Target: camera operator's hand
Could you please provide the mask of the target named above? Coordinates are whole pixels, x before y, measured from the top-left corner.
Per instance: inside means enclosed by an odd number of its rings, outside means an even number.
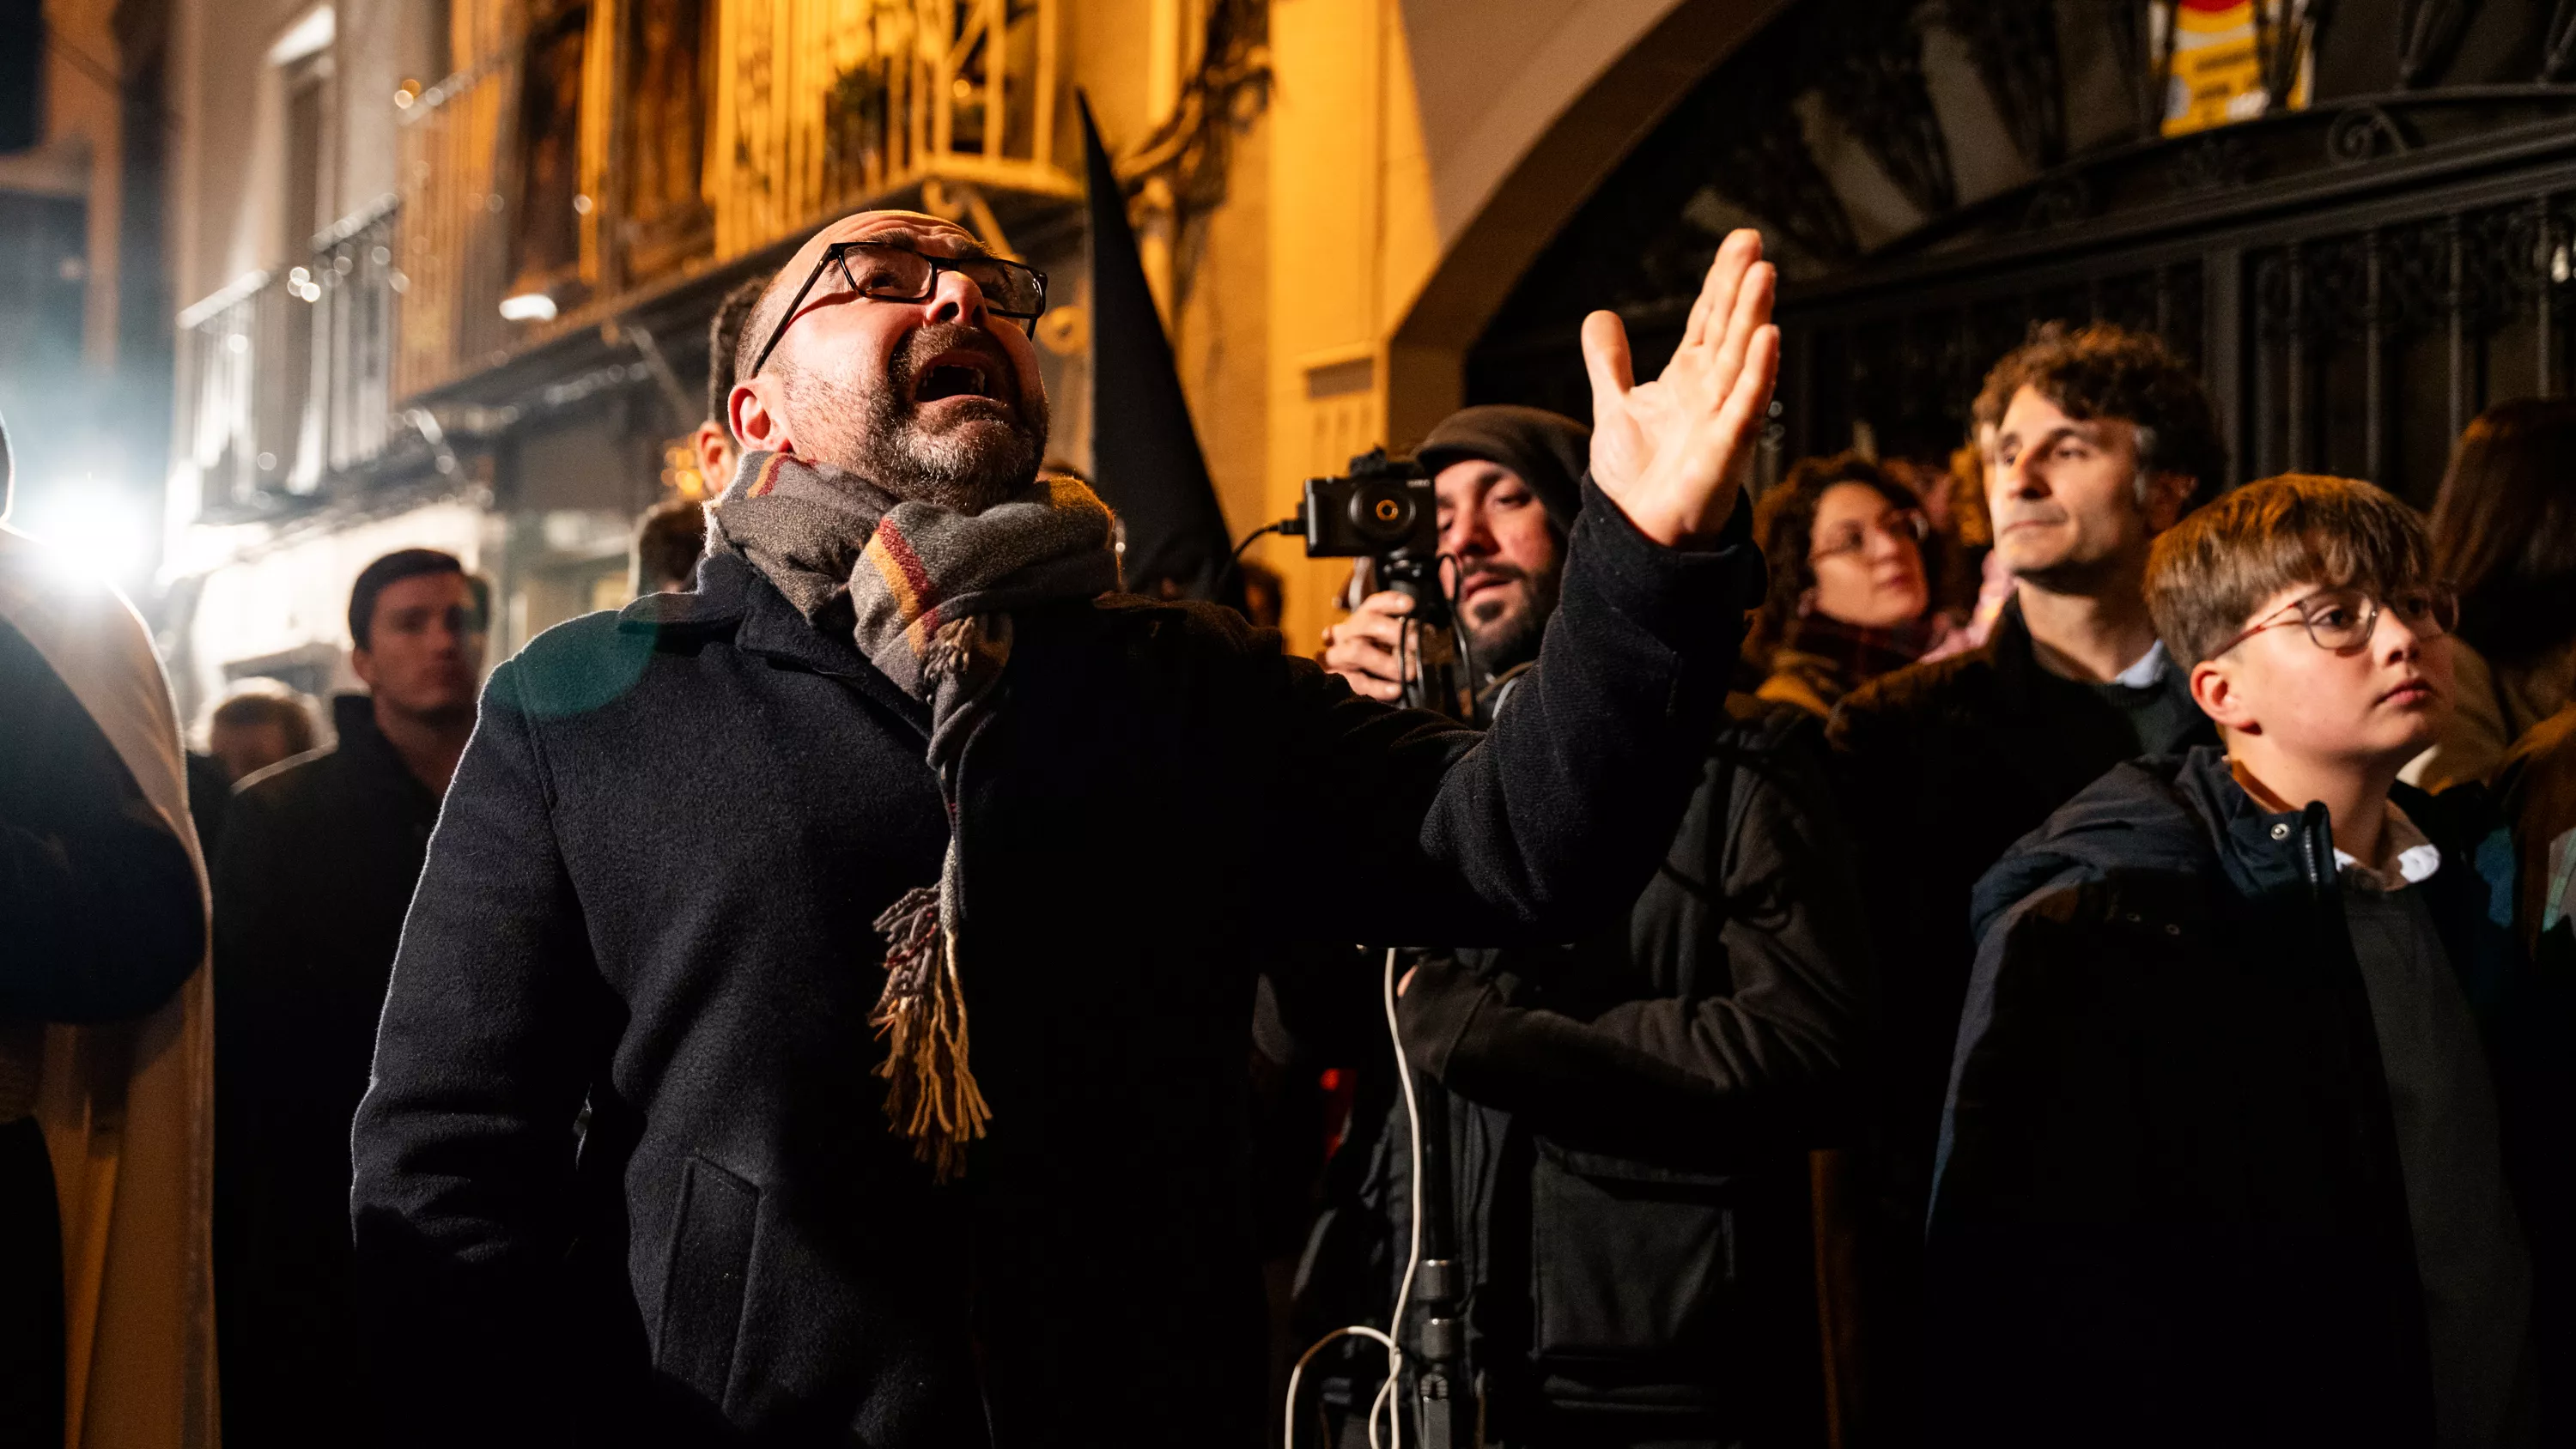
[[[1414,607],[1413,599],[1396,591],[1381,591],[1365,597],[1344,620],[1323,630],[1326,648],[1321,660],[1327,670],[1343,677],[1357,694],[1387,702],[1400,701],[1407,661],[1412,651],[1407,648],[1408,621]]]
[[[1689,316],[1681,343],[1659,378],[1635,385],[1628,339],[1619,317],[1607,311],[1591,313],[1582,326],[1582,347],[1595,401],[1591,462],[1593,479],[1640,531],[1668,548],[1715,537],[1735,507],[1740,480],[1764,425],[1778,365],[1779,333],[1770,322],[1776,269],[1760,260],[1760,236],[1751,230],[1736,230],[1722,244]]]

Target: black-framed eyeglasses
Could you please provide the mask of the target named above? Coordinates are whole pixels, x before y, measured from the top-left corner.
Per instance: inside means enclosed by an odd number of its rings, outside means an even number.
[[[2295,615],[2317,647],[2343,654],[2367,647],[2383,610],[2393,611],[2418,638],[2442,636],[2457,626],[2459,604],[2456,592],[2446,585],[2425,585],[2393,591],[2384,603],[2363,590],[2350,588],[2322,590],[2281,608],[2227,641],[2208,656],[2214,659],[2258,633],[2292,622],[2283,615]]]
[[[1866,552],[1871,533],[1881,533],[1894,540],[1911,543],[1919,547],[1930,535],[1929,519],[1921,511],[1910,509],[1893,509],[1868,522],[1853,520],[1838,525],[1832,532],[1818,535],[1811,548],[1810,561]]]
[[[1032,325],[1046,310],[1046,275],[1021,263],[985,256],[951,258],[930,255],[896,242],[844,241],[828,246],[768,337],[745,378],[756,377],[807,299],[820,288],[822,298],[849,295],[865,299],[917,303],[932,298],[941,273],[954,272],[975,283],[988,312]]]

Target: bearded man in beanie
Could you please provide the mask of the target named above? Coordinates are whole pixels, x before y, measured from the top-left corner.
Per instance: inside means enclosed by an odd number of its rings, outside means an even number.
[[[1556,604],[1566,545],[1579,507],[1590,431],[1570,418],[1531,407],[1490,405],[1464,409],[1439,424],[1415,452],[1416,461],[1432,476],[1439,507],[1443,553],[1458,559],[1457,569],[1442,571],[1472,652],[1479,721],[1486,719],[1515,674],[1536,659],[1543,631]],[[1405,637],[1415,601],[1391,589],[1368,594],[1343,621],[1324,630],[1324,664],[1365,696],[1394,703],[1403,697]]]
[[[747,453],[713,515],[699,586],[553,629],[492,675],[406,925],[355,1135],[354,1213],[384,1429],[399,1444],[732,1443],[898,1446],[1257,1443],[1264,1389],[1262,1302],[1241,1194],[1243,1041],[1257,940],[1562,938],[1617,910],[1645,880],[1684,803],[1759,574],[1733,490],[1777,369],[1771,273],[1749,231],[1724,246],[1673,365],[1635,386],[1616,319],[1596,315],[1586,336],[1600,412],[1587,507],[1570,540],[1556,635],[1511,721],[1482,737],[1366,701],[1225,609],[1117,595],[1109,515],[1079,483],[1040,475],[1048,410],[1027,328],[1044,309],[1044,280],[936,217],[875,211],[832,223],[792,257],[753,317],[730,417]],[[1292,882],[1332,839],[1389,885],[1351,902],[1290,903]],[[1189,848],[1191,823],[1228,829],[1228,849]],[[1157,857],[1124,842],[1180,839]]]
[[[1665,863],[1618,926],[1560,944],[1422,952],[1402,984],[1398,1020],[1411,1067],[1444,1087],[1423,1109],[1445,1111],[1479,1420],[1493,1440],[1519,1449],[1810,1445],[1825,1440],[1826,1392],[1809,1151],[1838,1145],[1850,1129],[1871,978],[1859,891],[1826,778],[1820,721],[1737,694],[1704,747],[1699,784],[1678,830],[1661,835]],[[1587,430],[1573,420],[1526,407],[1475,407],[1440,423],[1415,453],[1438,490],[1442,553],[1458,559],[1457,607],[1479,671],[1478,721],[1502,730],[1545,700],[1520,696],[1532,660],[1589,647],[1552,629],[1569,536],[1577,534]],[[1391,1300],[1409,1241],[1406,1126],[1392,1087],[1362,1094],[1385,1105],[1374,1141],[1344,1142],[1329,1209],[1299,1285],[1301,1309],[1341,1308],[1336,1324]],[[1396,643],[1409,598],[1384,592],[1329,631],[1325,662],[1361,692],[1389,699],[1402,691]],[[1380,1360],[1363,1350],[1346,1399],[1369,1403]],[[1384,1060],[1382,1042],[1354,1065]]]

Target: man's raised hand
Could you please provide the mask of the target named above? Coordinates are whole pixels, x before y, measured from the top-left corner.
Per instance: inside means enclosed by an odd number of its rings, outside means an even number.
[[[1741,477],[1766,417],[1778,365],[1779,333],[1770,321],[1776,270],[1761,258],[1760,237],[1750,229],[1733,231],[1722,244],[1690,313],[1681,342],[1659,378],[1634,384],[1628,339],[1619,317],[1608,311],[1593,312],[1583,323],[1582,346],[1595,406],[1590,462],[1594,481],[1645,535],[1669,547],[1714,538],[1734,508]]]

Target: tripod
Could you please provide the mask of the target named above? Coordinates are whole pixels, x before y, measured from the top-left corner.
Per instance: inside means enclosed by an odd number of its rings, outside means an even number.
[[[1420,1364],[1412,1391],[1420,1449],[1467,1449],[1477,1443],[1477,1413],[1461,1313],[1465,1291],[1464,1272],[1457,1258],[1456,1204],[1451,1146],[1449,1096],[1441,1085],[1399,1058],[1399,1068],[1414,1075],[1419,1108],[1419,1160],[1423,1258],[1419,1267],[1420,1324],[1416,1347]]]
[[[1375,561],[1383,587],[1411,598],[1414,606],[1408,618],[1414,657],[1411,668],[1405,670],[1402,705],[1428,709],[1461,721],[1473,719],[1473,689],[1450,602],[1439,578],[1440,558],[1398,554]]]

